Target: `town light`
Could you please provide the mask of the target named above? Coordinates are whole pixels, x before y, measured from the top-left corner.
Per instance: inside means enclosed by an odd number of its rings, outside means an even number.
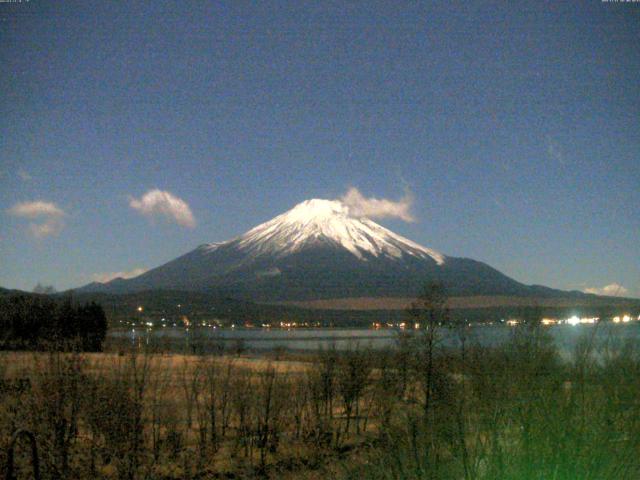
[[[571,325],[575,325],[574,326],[580,323],[580,319],[576,316],[575,315],[571,317],[566,321]]]

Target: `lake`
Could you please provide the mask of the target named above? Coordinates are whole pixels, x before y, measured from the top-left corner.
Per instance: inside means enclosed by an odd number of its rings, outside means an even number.
[[[129,342],[134,345],[151,345],[190,349],[193,345],[198,345],[199,351],[212,351],[222,346],[226,348],[235,348],[239,345],[246,349],[259,350],[269,350],[277,348],[284,348],[290,350],[310,351],[334,346],[339,351],[357,346],[375,349],[391,348],[396,345],[399,330],[391,329],[317,328],[280,329],[208,328],[204,327],[187,330],[183,328],[167,327],[156,329],[113,330],[109,332],[109,339]],[[629,341],[635,342],[640,341],[640,322],[617,323],[603,322],[597,324],[559,325],[543,327],[552,337],[561,354],[566,357],[570,357],[579,341],[585,338],[592,338],[598,346],[608,345],[614,347],[618,347]],[[467,329],[468,343],[486,346],[494,346],[504,342],[513,334],[515,328],[501,324],[472,326]],[[452,330],[442,329],[442,342],[447,346],[454,347],[459,344],[458,334]]]

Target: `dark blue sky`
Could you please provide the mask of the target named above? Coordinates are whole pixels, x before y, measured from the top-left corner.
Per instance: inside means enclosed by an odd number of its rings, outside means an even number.
[[[594,1],[509,3],[437,2],[175,2],[31,2],[0,5],[0,286],[30,289],[39,281],[61,289],[80,285],[109,273],[154,267],[205,242],[226,240],[310,197],[338,198],[352,185],[366,196],[399,199],[408,188],[413,193],[415,224],[392,219],[379,221],[400,234],[446,254],[481,259],[520,281],[573,290],[618,285],[640,297],[640,4],[617,4]],[[153,188],[169,192],[189,206],[196,223],[175,223],[129,205]]]

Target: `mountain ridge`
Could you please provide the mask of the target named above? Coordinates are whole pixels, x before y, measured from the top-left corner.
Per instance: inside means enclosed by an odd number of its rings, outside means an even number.
[[[115,279],[104,284],[91,283],[77,290],[83,292],[128,293],[147,290],[172,289],[188,291],[207,291],[236,298],[259,301],[315,300],[350,297],[409,297],[418,295],[426,281],[442,282],[452,296],[483,295],[549,296],[576,295],[542,286],[526,285],[507,276],[487,264],[473,259],[448,256],[403,237],[360,215],[338,200],[311,199],[298,204],[291,209],[227,241],[201,245],[181,256],[131,279]]]

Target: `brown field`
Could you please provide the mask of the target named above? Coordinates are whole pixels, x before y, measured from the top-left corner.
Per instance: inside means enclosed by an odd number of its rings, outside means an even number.
[[[334,378],[329,392],[321,394],[322,372],[326,369],[337,374],[337,357],[305,362],[297,359],[273,359],[266,357],[208,356],[135,352],[123,353],[86,353],[0,352],[0,466],[5,464],[9,440],[17,425],[35,433],[40,447],[40,462],[45,469],[45,478],[142,478],[176,479],[187,478],[251,478],[255,475],[265,478],[300,478],[302,465],[314,464],[313,468],[303,467],[305,478],[312,478],[325,463],[324,458],[333,456],[347,445],[352,449],[376,431],[376,421],[371,411],[373,398],[361,390],[370,381],[360,374],[358,392],[342,400]],[[19,462],[23,471],[28,471],[28,451],[21,449]],[[362,373],[374,379],[373,363],[359,355],[366,365]],[[356,413],[366,405],[368,419]],[[343,389],[349,389],[350,378],[345,376]],[[131,451],[136,458],[128,459]]]
[[[640,350],[634,345],[601,348],[586,337],[573,362],[564,364],[543,328],[526,325],[514,327],[506,344],[492,348],[465,346],[464,341],[456,351],[438,349],[436,322],[416,336],[399,336],[397,348],[388,352],[358,349],[342,352],[327,350],[301,357],[282,352],[280,358],[149,353],[138,351],[119,353],[0,352],[0,469],[8,465],[11,437],[24,428],[36,437],[42,479],[176,480],[181,479],[333,479],[337,480],[388,479],[480,480],[540,478],[612,480],[640,478]],[[14,454],[18,479],[31,478],[31,452],[26,442],[18,442]]]
[[[224,365],[231,363],[237,368],[249,370],[258,373],[263,373],[269,369],[273,369],[279,373],[285,374],[290,373],[304,373],[309,367],[309,363],[298,360],[276,360],[265,357],[214,356],[206,358],[218,365]],[[31,352],[0,352],[0,364],[5,365],[4,374],[10,377],[19,376],[20,372],[30,369],[47,359],[47,353]],[[197,367],[204,357],[200,355],[190,355],[169,353],[148,354],[148,361],[155,370],[170,372],[174,374],[185,367],[192,369]],[[115,353],[83,353],[82,357],[86,360],[88,369],[93,372],[106,372],[115,365],[122,363],[122,355]]]
[[[584,306],[593,307],[614,306],[627,307],[636,307],[640,304],[640,300],[623,298],[607,297],[567,298],[552,298],[501,296],[469,296],[467,297],[451,297],[448,302],[449,308],[455,309],[503,307],[577,307]],[[354,297],[348,298],[300,301],[288,301],[278,302],[279,305],[292,306],[311,309],[330,310],[403,310],[409,307],[415,299],[406,297]]]

